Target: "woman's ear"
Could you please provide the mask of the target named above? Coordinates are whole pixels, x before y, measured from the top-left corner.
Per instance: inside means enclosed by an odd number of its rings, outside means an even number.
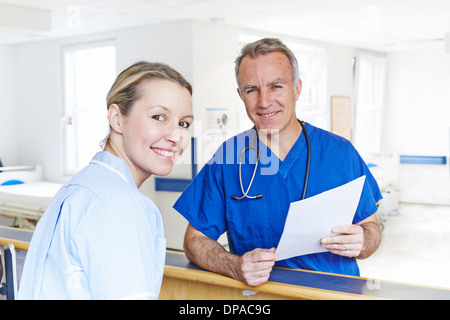
[[[117,104],[113,104],[109,106],[108,111],[108,118],[110,126],[112,131],[119,133],[122,133],[122,128],[121,124],[122,124],[121,120],[122,116],[119,106]]]

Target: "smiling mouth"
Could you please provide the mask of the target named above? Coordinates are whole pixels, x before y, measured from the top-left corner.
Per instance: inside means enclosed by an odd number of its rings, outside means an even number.
[[[163,156],[168,157],[172,157],[174,156],[174,152],[166,150],[155,148],[151,148],[154,152]]]
[[[273,116],[279,112],[277,111],[275,112],[264,114],[260,114],[260,116],[264,117],[262,118],[267,118]]]

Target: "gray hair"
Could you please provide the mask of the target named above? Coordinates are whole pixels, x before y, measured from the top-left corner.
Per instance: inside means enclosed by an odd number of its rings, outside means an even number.
[[[242,61],[245,56],[249,55],[254,58],[259,55],[263,55],[275,51],[279,51],[285,54],[289,61],[291,67],[293,83],[294,89],[300,77],[299,74],[299,69],[297,60],[295,56],[289,48],[278,39],[274,38],[264,38],[257,41],[248,44],[243,47],[240,54],[235,61],[235,72],[236,80],[239,86],[239,69]]]

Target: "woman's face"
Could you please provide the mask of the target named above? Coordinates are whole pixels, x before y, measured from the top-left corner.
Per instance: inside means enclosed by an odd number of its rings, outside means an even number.
[[[125,152],[127,165],[132,166],[131,171],[136,182],[143,178],[142,182],[152,174],[164,176],[170,173],[174,163],[188,145],[190,138],[189,127],[193,120],[191,96],[188,90],[174,81],[157,79],[146,79],[139,84],[141,92],[141,98],[135,102],[128,114],[122,117],[123,148]]]

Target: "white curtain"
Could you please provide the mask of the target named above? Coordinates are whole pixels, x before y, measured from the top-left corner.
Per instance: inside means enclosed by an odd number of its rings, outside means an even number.
[[[382,121],[384,102],[386,63],[385,59],[380,57],[367,55],[356,55],[354,62],[354,89],[353,97],[354,103],[353,128],[353,143],[360,153],[369,154],[375,154],[380,153],[381,149],[382,133]]]

